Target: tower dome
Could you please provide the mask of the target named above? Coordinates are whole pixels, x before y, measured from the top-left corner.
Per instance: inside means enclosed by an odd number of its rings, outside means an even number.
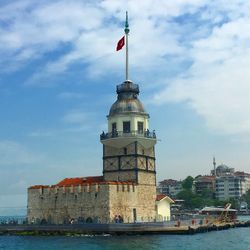
[[[116,102],[111,106],[108,117],[129,113],[132,113],[144,115],[148,115],[143,105],[138,98],[139,90],[139,86],[128,80],[125,81],[125,82],[117,86],[117,90],[116,91],[118,95]]]

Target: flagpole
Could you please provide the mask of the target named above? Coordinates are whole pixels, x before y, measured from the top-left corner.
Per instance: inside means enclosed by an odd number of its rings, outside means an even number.
[[[124,32],[125,30],[126,44],[126,82],[128,79],[128,38],[129,30],[128,17],[128,13],[126,10],[126,18],[125,27]]]

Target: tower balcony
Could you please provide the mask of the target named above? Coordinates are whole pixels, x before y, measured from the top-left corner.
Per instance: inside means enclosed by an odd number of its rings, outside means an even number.
[[[117,94],[128,92],[139,94],[139,86],[138,84],[134,84],[134,83],[128,80],[123,83],[124,84],[117,85],[116,92],[117,90]]]
[[[137,141],[141,144],[146,148],[148,148],[153,147],[156,143],[156,135],[154,130],[151,132],[148,130],[144,131],[132,131],[128,132],[120,131],[114,131],[110,133],[104,133],[104,132],[100,135],[100,139],[103,144],[109,146],[120,148],[124,147],[131,143],[135,141]]]

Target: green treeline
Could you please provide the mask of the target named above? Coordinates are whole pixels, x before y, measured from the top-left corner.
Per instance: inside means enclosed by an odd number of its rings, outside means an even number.
[[[187,178],[182,181],[182,184],[183,190],[181,191],[177,194],[177,198],[180,199],[184,200],[184,205],[183,203],[184,208],[189,209],[202,208],[206,206],[224,206],[228,203],[232,203],[232,208],[234,208],[238,209],[241,201],[246,201],[249,205],[250,203],[250,190],[244,195],[242,196],[240,200],[231,199],[224,201],[219,201],[219,200],[215,198],[213,190],[206,189],[199,195],[195,193],[194,184],[193,186],[194,178],[190,176],[187,177]]]

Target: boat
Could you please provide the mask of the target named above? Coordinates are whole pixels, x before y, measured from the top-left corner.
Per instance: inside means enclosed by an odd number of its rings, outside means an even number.
[[[231,208],[231,204],[229,203],[224,207],[204,207],[201,211],[200,209],[200,214],[206,215],[210,217],[214,217],[216,221],[221,222],[226,222],[235,221],[237,218],[237,210]]]

